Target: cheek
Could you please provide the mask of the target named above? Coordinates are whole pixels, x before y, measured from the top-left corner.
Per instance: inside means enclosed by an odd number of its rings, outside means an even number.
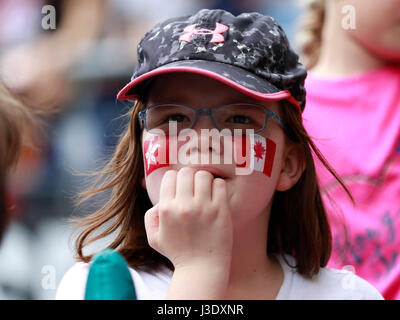
[[[151,135],[147,133],[143,135],[143,142],[142,146],[146,188],[149,197],[151,201],[154,205],[159,202],[159,197],[160,187],[163,176],[168,169],[170,169],[168,153],[168,139],[164,136]]]
[[[400,57],[400,22],[395,26],[390,28],[382,35],[381,40],[382,44],[391,48],[394,50],[396,50]]]
[[[348,32],[349,36],[360,45],[375,55],[384,60],[389,60],[400,61],[400,25],[399,18],[400,2],[391,0],[382,0],[377,6],[375,1],[356,0],[354,5],[355,11],[355,29],[349,29]]]
[[[254,172],[260,172],[266,176],[271,177],[274,165],[274,162],[277,146],[274,140],[255,134],[251,136],[238,136],[234,137],[235,161],[236,165],[236,169],[235,173],[238,175],[248,175]]]
[[[275,189],[276,182],[271,178],[267,177],[261,173],[256,172],[248,176],[238,176],[232,184],[228,184],[228,194],[229,204],[232,214],[234,225],[241,225],[256,218],[261,214],[264,214],[272,200]]]
[[[149,175],[145,177],[146,185],[146,189],[149,197],[153,205],[157,204],[159,201],[159,197],[161,182],[164,175],[166,171],[170,169],[169,167],[164,167],[154,171]]]
[[[390,30],[381,33],[377,35],[358,35],[354,36],[354,40],[360,45],[383,61],[392,62],[396,63],[400,62],[400,43],[398,40],[400,37],[400,27],[398,31],[394,30]]]
[[[234,179],[228,185],[228,195],[230,207],[232,211],[232,215],[234,220],[234,224],[239,225],[256,217],[260,214],[264,214],[266,210],[271,204],[280,174],[282,164],[283,142],[278,139],[279,143],[275,143],[273,138],[265,139],[266,143],[264,155],[262,159],[266,162],[261,162],[261,160],[254,156],[256,152],[253,153],[252,160],[255,166],[254,171],[249,175],[236,175]],[[264,149],[257,145],[261,148],[257,152]]]
[[[144,168],[146,177],[148,176],[158,169],[169,166],[169,142],[167,137],[160,135],[150,135],[152,136],[145,137],[142,145],[143,151]]]

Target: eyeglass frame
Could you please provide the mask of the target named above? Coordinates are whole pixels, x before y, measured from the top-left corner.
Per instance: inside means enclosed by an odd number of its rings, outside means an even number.
[[[195,118],[190,128],[185,129],[193,129],[197,122],[200,114],[208,114],[211,118],[215,126],[219,131],[223,130],[218,125],[214,115],[215,111],[214,110],[224,107],[234,105],[250,105],[260,107],[265,110],[266,114],[263,128],[258,129],[253,132],[258,133],[263,131],[266,129],[268,121],[271,118],[277,122],[282,128],[288,137],[291,137],[291,131],[284,123],[280,118],[277,113],[260,104],[244,102],[238,102],[232,103],[225,104],[211,108],[207,108],[203,109],[183,104],[175,103],[160,103],[151,105],[140,111],[139,110],[138,116],[139,120],[142,120],[147,131],[153,130],[148,128],[146,118],[147,111],[155,107],[166,105],[177,106],[182,106],[194,110],[195,114]]]

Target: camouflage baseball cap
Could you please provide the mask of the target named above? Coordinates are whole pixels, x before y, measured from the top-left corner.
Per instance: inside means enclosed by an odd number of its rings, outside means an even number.
[[[157,25],[144,36],[137,47],[138,61],[130,82],[119,92],[117,98],[121,100],[139,98],[142,91],[147,81],[158,75],[177,72],[188,72],[207,76],[222,82],[254,98],[265,101],[274,101],[286,99],[303,112],[305,105],[305,96],[304,81],[307,74],[305,67],[300,63],[298,56],[291,48],[284,31],[273,18],[257,13],[245,13],[235,16],[225,10],[213,10],[203,9],[193,15],[170,19]]]

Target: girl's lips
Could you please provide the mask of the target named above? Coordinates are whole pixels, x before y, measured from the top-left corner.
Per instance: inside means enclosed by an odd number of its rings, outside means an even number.
[[[202,170],[210,172],[214,177],[215,178],[219,177],[220,178],[224,179],[228,178],[228,174],[227,174],[223,171],[219,169],[214,167],[202,166],[193,166],[195,167],[190,167],[192,168],[198,171],[198,170]]]

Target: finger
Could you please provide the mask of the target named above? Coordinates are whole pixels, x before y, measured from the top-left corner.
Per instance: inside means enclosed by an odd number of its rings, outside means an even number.
[[[158,204],[155,205],[155,206],[148,210],[145,214],[144,218],[146,233],[149,245],[154,249],[157,250],[158,246],[158,239],[159,223]]]
[[[204,200],[209,200],[209,202],[212,198],[212,192],[213,178],[212,174],[208,172],[203,170],[200,170],[195,173],[194,178],[194,197]]]
[[[177,174],[176,189],[176,193],[175,197],[178,198],[188,198],[193,197],[194,189],[194,176],[195,170],[191,168],[186,167],[181,169],[180,169]]]
[[[222,206],[226,205],[228,201],[227,194],[227,190],[226,181],[220,178],[216,178],[213,180],[212,187],[212,201],[219,204],[221,206]]]
[[[177,173],[175,170],[168,170],[164,175],[161,182],[160,189],[160,202],[163,201],[167,201],[172,200],[175,196],[176,187]]]

